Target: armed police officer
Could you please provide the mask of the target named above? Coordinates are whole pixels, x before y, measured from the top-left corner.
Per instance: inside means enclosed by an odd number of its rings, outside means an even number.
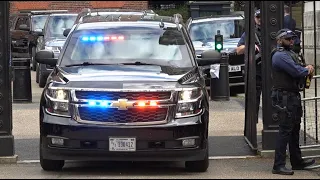
[[[255,55],[256,65],[256,108],[257,114],[259,113],[260,99],[262,88],[262,80],[261,73],[262,75],[261,64],[261,56],[260,52],[261,46],[261,28],[260,9],[259,9],[255,11],[255,18],[254,16],[255,23],[255,49],[256,57]],[[237,47],[236,51],[238,55],[243,54],[244,54],[245,50],[245,33],[243,33],[237,45]]]
[[[302,114],[301,97],[299,92],[302,90],[305,82],[305,77],[314,73],[314,69],[312,65],[304,66],[300,63],[296,53],[291,50],[296,36],[290,29],[281,29],[276,33],[277,47],[272,53],[272,74],[273,84],[271,98],[272,98],[273,114],[273,120],[279,123],[279,132],[276,144],[274,163],[272,173],[277,174],[290,175],[294,174],[293,170],[299,170],[311,165],[316,162],[313,159],[309,160],[303,160],[301,156],[301,151],[299,145],[299,138],[300,126]],[[290,160],[292,167],[292,170],[285,168],[286,160],[286,150],[287,144],[289,144]]]

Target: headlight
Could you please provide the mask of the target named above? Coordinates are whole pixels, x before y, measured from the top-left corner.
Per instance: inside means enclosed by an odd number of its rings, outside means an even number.
[[[179,100],[177,106],[176,114],[176,118],[180,118],[193,116],[198,114],[201,113],[202,109],[201,104],[203,95],[201,89],[195,88],[197,89],[187,90],[181,91],[179,94]]]
[[[45,46],[45,50],[53,50],[53,47],[47,46]]]
[[[61,115],[69,115],[69,91],[60,89],[47,89],[47,99],[48,97],[47,106],[47,111],[50,111],[48,112],[56,114]]]
[[[58,47],[45,46],[45,50],[51,50],[55,53],[60,53],[60,51]]]
[[[194,100],[198,98],[202,95],[202,91],[201,90],[197,88],[198,89],[187,90],[181,91],[179,94],[179,101],[187,101]]]

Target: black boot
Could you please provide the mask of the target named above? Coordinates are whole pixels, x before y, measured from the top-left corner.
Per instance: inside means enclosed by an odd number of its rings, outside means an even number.
[[[288,175],[293,175],[294,173],[292,170],[288,169],[285,167],[281,167],[277,169],[273,169],[272,172],[273,174]]]
[[[315,160],[313,159],[306,159],[308,160],[303,160],[301,164],[299,165],[292,165],[292,169],[295,170],[302,170],[306,167],[313,165],[315,162]]]

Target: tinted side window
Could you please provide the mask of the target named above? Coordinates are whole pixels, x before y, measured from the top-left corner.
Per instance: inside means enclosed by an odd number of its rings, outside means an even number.
[[[26,24],[28,28],[29,26],[30,28],[29,22],[29,18],[26,16],[20,16],[20,18],[19,16],[16,24],[15,29],[19,29],[19,26],[23,24]]]

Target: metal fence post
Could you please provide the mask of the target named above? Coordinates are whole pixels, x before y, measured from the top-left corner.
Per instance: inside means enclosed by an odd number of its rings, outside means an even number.
[[[16,161],[16,158],[9,158],[14,156],[14,137],[12,134],[12,112],[11,89],[10,63],[11,56],[10,55],[10,46],[9,21],[9,1],[0,1],[0,162],[12,161]],[[10,157],[2,159],[1,157]]]

